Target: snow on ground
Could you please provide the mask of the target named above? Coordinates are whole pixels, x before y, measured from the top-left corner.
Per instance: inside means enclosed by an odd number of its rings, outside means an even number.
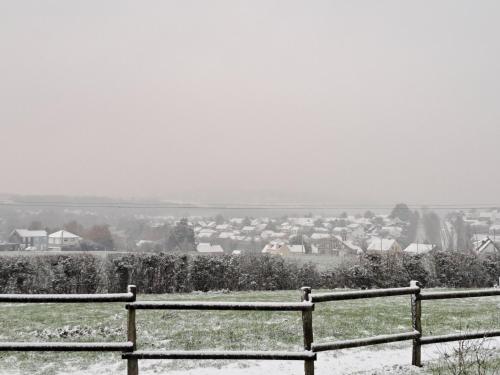
[[[376,375],[428,374],[428,365],[421,369],[411,366],[411,344],[393,344],[382,347],[347,349],[334,352],[326,352],[318,353],[318,359],[315,364],[316,374],[321,375],[341,375],[345,374]],[[234,361],[230,362],[212,361],[199,361],[200,367],[186,369],[181,368],[164,370],[171,361],[149,360],[139,361],[141,375],[156,375],[167,372],[171,375],[218,375],[222,374],[241,375],[261,375],[265,373],[299,375],[303,374],[303,361]],[[78,368],[77,364],[71,371],[71,375],[86,375],[90,374],[109,375],[121,375],[126,373],[126,361],[121,360],[114,362],[91,365],[84,369]],[[426,345],[422,349],[422,357],[425,363],[436,360],[442,356],[444,351],[452,348],[453,344]],[[500,349],[500,338],[488,340],[488,346],[493,348]],[[22,375],[21,371],[6,372],[1,368],[2,375]],[[67,374],[66,370],[55,375]],[[193,365],[191,361],[189,368]]]

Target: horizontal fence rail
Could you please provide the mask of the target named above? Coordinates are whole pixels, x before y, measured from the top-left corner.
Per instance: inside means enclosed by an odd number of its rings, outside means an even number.
[[[396,288],[382,289],[366,290],[347,292],[338,292],[315,294],[311,294],[311,302],[315,303],[318,302],[323,302],[344,300],[359,299],[373,298],[382,297],[414,294],[421,289],[417,287],[405,287],[403,288]]]
[[[128,359],[174,359],[223,360],[302,360],[316,360],[316,353],[308,351],[298,352],[261,351],[136,351],[132,353],[124,353],[121,358]]]
[[[479,339],[494,337],[500,337],[500,330],[491,330],[493,331],[488,331],[465,333],[461,333],[445,335],[437,336],[430,336],[421,338],[420,342],[422,345],[440,343],[456,341],[468,340]]]
[[[83,352],[81,351],[90,352],[124,352],[133,350],[133,342],[87,342],[83,343],[79,342],[2,342],[0,345],[0,351],[34,351],[41,352],[39,351],[76,352]]]
[[[314,310],[314,305],[309,302],[286,303],[274,302],[212,302],[168,301],[141,301],[127,304],[125,308],[130,309],[157,310],[242,310],[265,311],[310,311]]]
[[[366,338],[346,340],[338,341],[327,343],[313,344],[312,349],[315,352],[327,351],[332,350],[336,350],[366,346],[410,340],[414,339],[420,336],[420,332],[416,331],[411,332],[375,336]]]
[[[500,296],[500,288],[492,288],[490,289],[477,290],[467,291],[457,291],[435,292],[429,292],[421,293],[419,298],[422,300],[448,299],[459,298],[485,297],[488,296]]]
[[[136,296],[131,293],[122,293],[120,294],[39,294],[35,295],[31,294],[22,295],[18,294],[0,294],[0,302],[6,303],[90,303],[125,302],[133,302]]]

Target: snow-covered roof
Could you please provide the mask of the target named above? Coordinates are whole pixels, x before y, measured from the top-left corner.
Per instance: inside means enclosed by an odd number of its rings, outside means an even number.
[[[47,232],[44,230],[33,230],[21,229],[17,229],[13,231],[16,232],[19,236],[24,238],[37,237],[45,237],[47,236]]]
[[[339,233],[346,232],[350,232],[350,229],[346,227],[334,227],[333,230],[333,232]]]
[[[208,233],[212,234],[217,232],[216,231],[212,229],[208,228],[204,228],[200,230],[200,233]]]
[[[342,241],[344,245],[348,248],[353,251],[356,251],[356,253],[362,253],[363,251],[361,247],[357,245],[350,241]]]
[[[353,223],[346,226],[351,229],[356,229],[361,226],[360,225],[359,223],[358,223]]]
[[[197,251],[200,252],[210,252],[211,248],[211,244],[209,243],[199,243],[197,246]]]
[[[375,238],[371,240],[369,245],[367,249],[369,251],[389,251],[396,242],[394,239],[385,239]]]
[[[209,243],[199,243],[197,246],[197,252],[204,253],[222,253],[224,252],[223,248],[219,245],[212,245]]]
[[[495,252],[500,252],[500,250],[494,242],[493,242],[489,237],[483,240],[482,240],[478,247],[474,250],[479,254],[484,253],[488,253],[492,251]]]
[[[262,253],[273,253],[283,251],[288,251],[289,249],[285,242],[281,241],[272,241],[264,247],[262,251]]]
[[[224,253],[224,251],[221,245],[212,245],[211,248],[211,252],[214,253]]]
[[[55,238],[72,239],[76,239],[81,238],[81,237],[65,230],[60,230],[49,235],[49,238]]]
[[[411,244],[407,246],[404,250],[404,252],[411,254],[424,254],[428,252],[433,250],[436,246],[432,244],[412,243]]]
[[[330,238],[330,234],[326,233],[314,233],[311,235],[311,239],[315,240],[324,239]]]
[[[302,245],[288,245],[290,252],[295,253],[305,253],[305,247]]]

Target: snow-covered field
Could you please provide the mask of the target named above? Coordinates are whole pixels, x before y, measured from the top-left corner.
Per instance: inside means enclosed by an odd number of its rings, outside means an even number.
[[[331,375],[342,374],[375,375],[432,374],[430,366],[439,361],[443,354],[443,350],[449,350],[455,345],[433,345],[424,347],[422,353],[426,363],[425,368],[416,368],[410,365],[411,357],[411,346],[407,344],[400,345],[385,345],[373,348],[359,348],[319,354],[315,367],[316,374],[327,374]],[[197,364],[191,362],[187,368],[179,368],[173,365],[172,361],[149,360],[140,362],[140,374],[147,375],[156,375],[164,372],[173,375],[217,375],[221,374],[242,375],[261,375],[265,373],[282,374],[303,374],[303,362],[267,361],[238,361],[228,362],[204,361]],[[76,375],[100,374],[105,375],[121,375],[126,373],[125,364],[117,354],[114,359],[109,358],[101,362],[83,366],[77,361],[73,363],[70,359],[63,368],[57,370],[52,364],[44,365],[42,361],[39,365],[39,370],[34,373],[61,375],[70,373]],[[2,360],[1,375],[19,375],[27,373],[19,365],[18,359],[14,356],[7,356]],[[488,346],[495,349],[494,353],[500,358],[500,339],[493,339],[488,341]]]
[[[210,312],[138,311],[138,349],[170,349],[189,350],[202,349],[227,350],[300,350],[302,339],[300,314],[296,312]],[[125,341],[126,314],[123,304],[108,304],[94,305],[76,304],[68,305],[44,304],[36,305],[4,304],[0,307],[2,323],[0,327],[0,341]],[[408,331],[411,325],[410,318],[409,296],[328,303],[317,305],[314,315],[315,342],[319,342]],[[424,370],[410,367],[411,346],[410,342],[318,353],[316,374],[428,374],[433,363],[437,362],[444,352],[450,350],[450,345],[433,345],[423,347]],[[126,373],[125,364],[119,354],[71,353],[2,353],[0,357],[0,374],[17,375],[29,373],[34,375],[63,374],[101,374],[116,375]],[[438,301],[423,301],[423,326],[425,335],[496,328],[500,327],[500,299],[493,297],[471,299]],[[167,361],[145,360],[140,362],[141,374],[151,375],[160,373],[198,375],[220,374],[253,375],[272,372],[276,374],[303,374],[303,362],[267,361]],[[140,296],[142,300],[162,299],[248,301],[295,301],[300,297],[297,291],[251,292]],[[500,339],[490,340],[493,356],[500,358]]]

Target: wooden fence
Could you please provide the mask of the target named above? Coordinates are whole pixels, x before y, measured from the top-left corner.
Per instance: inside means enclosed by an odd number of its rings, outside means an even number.
[[[0,302],[23,303],[86,303],[125,302],[127,311],[127,342],[70,342],[8,342],[0,343],[0,351],[63,351],[68,352],[83,351],[106,352],[122,352],[122,358],[127,360],[127,375],[139,375],[138,361],[150,359],[182,359],[269,360],[293,360],[304,361],[304,375],[313,375],[318,352],[335,350],[401,341],[412,340],[412,365],[421,366],[421,345],[500,336],[500,329],[478,332],[423,337],[421,319],[423,300],[500,296],[500,289],[487,289],[471,291],[441,292],[422,292],[417,281],[412,281],[409,287],[342,292],[320,293],[314,294],[309,287],[301,288],[301,302],[209,302],[163,301],[136,301],[136,286],[129,286],[126,293],[112,294],[68,295],[32,295],[6,294],[0,295]],[[301,312],[302,318],[304,346],[302,351],[164,351],[137,350],[136,314],[137,310],[212,310]],[[396,296],[409,295],[411,299],[412,331],[401,333],[315,344],[312,321],[315,304],[336,301]]]

